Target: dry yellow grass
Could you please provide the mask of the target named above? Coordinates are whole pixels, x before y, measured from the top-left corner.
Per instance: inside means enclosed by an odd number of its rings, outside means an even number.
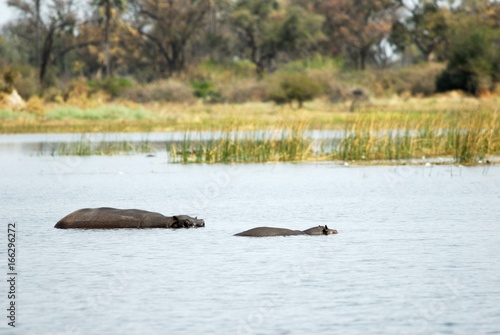
[[[274,129],[279,125],[292,125],[299,122],[307,124],[309,129],[345,129],[346,125],[354,122],[361,117],[369,116],[373,126],[377,124],[384,127],[390,126],[391,122],[405,122],[410,127],[425,119],[435,119],[435,126],[439,126],[439,122],[447,122],[454,114],[479,112],[490,114],[499,113],[500,98],[478,99],[452,94],[426,98],[416,98],[402,99],[397,97],[382,99],[372,99],[359,105],[354,112],[350,112],[351,102],[332,104],[322,100],[306,103],[304,108],[297,110],[287,106],[277,106],[271,103],[221,104],[213,105],[197,104],[161,103],[135,104],[128,101],[109,103],[90,102],[86,105],[62,104],[49,103],[38,107],[36,113],[27,109],[19,111],[11,111],[0,106],[0,133],[65,132],[103,132],[122,131],[135,132],[237,129],[243,130],[262,129]]]

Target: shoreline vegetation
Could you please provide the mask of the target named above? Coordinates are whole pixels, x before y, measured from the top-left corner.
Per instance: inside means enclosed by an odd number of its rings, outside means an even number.
[[[341,161],[358,164],[408,164],[412,160],[439,159],[443,158],[442,162],[465,164],[496,163],[495,157],[500,156],[499,105],[497,98],[481,99],[462,97],[437,96],[429,98],[385,99],[372,100],[350,113],[348,104],[332,104],[321,101],[310,102],[300,109],[264,103],[237,105],[182,105],[174,104],[152,105],[106,105],[88,109],[60,106],[48,106],[43,116],[30,116],[0,111],[1,133],[52,132],[132,132],[179,131],[185,133],[184,140],[166,144],[161,150],[166,150],[170,161],[176,163],[229,163]],[[53,155],[105,155],[154,152],[158,149],[146,140],[139,143],[120,142],[98,143],[83,140],[79,142],[62,144],[48,151]],[[334,130],[340,135],[333,138],[312,138],[311,130]],[[209,138],[200,139],[200,131],[211,131]],[[235,136],[239,132],[244,135]]]

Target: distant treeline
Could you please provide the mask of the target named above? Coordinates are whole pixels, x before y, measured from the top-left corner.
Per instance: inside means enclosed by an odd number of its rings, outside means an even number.
[[[138,82],[150,82],[175,76],[180,77],[203,60],[223,64],[243,61],[252,65],[257,78],[275,70],[290,62],[319,56],[340,59],[350,68],[361,70],[371,67],[383,68],[433,61],[447,62],[448,66],[437,79],[437,86],[439,90],[462,89],[474,93],[492,88],[500,79],[500,1],[494,0],[427,1],[423,0],[117,0],[90,0],[84,7],[73,0],[8,0],[8,5],[15,9],[16,17],[2,27],[0,39],[0,69],[4,74],[5,85],[15,80],[16,75],[28,76],[29,71],[41,89],[82,77],[90,80],[110,76],[126,76]]]

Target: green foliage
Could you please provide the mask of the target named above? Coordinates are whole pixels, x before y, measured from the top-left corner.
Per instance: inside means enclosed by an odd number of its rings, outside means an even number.
[[[214,103],[223,102],[224,98],[221,93],[217,87],[213,82],[208,79],[194,79],[190,83],[196,97],[203,99],[204,102],[210,103]]]
[[[273,0],[241,0],[236,2],[235,9],[231,15],[231,21],[241,36],[241,40],[249,52],[249,58],[256,66],[257,75],[261,76],[265,69],[269,70],[280,52],[288,52],[294,55],[304,55],[320,42],[326,38],[322,31],[322,26],[324,19],[321,15],[312,14],[301,7],[293,5],[281,7],[280,2]]]
[[[5,38],[0,35],[0,67],[9,64],[16,63],[21,61],[25,61],[25,54],[23,54],[19,40],[19,39],[14,36],[9,36],[9,38]]]
[[[443,54],[445,45],[448,38],[450,28],[446,18],[449,10],[432,2],[426,2],[422,4],[416,4],[410,15],[403,20],[395,22],[392,27],[389,39],[399,50],[403,51],[413,43],[420,51],[424,57],[428,61],[433,54],[437,54],[438,58]]]
[[[102,80],[93,81],[89,81],[87,84],[91,91],[92,94],[100,90],[106,92],[112,97],[117,97],[126,89],[132,87],[132,81],[126,78],[114,77],[107,77],[106,79]]]
[[[451,42],[451,46],[450,59],[447,67],[437,78],[436,85],[438,91],[445,91],[457,89],[465,91],[474,94],[480,94],[485,90],[490,90],[495,81],[499,81],[498,72],[500,69],[500,33],[484,26],[468,27],[459,33],[455,35]]]
[[[325,20],[324,16],[309,13],[303,8],[299,6],[289,6],[287,9],[284,21],[279,32],[280,36],[279,42],[282,46],[283,50],[301,55],[305,55],[316,45],[320,42],[326,40],[326,37],[322,31],[322,27]]]
[[[289,73],[283,73],[279,75],[276,81],[270,90],[269,95],[271,100],[278,104],[284,104],[286,103],[291,104],[296,101],[300,109],[304,102],[312,100],[324,91],[324,87],[318,82],[313,80],[303,73],[295,73],[291,72]]]

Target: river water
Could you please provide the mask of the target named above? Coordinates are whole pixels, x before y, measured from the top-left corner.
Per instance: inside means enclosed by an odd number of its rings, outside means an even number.
[[[170,163],[165,152],[149,158],[144,154],[123,156],[55,157],[4,147],[0,152],[0,216],[5,237],[8,223],[16,223],[17,309],[16,329],[8,327],[5,315],[0,326],[0,334],[377,334],[500,334],[500,168],[496,166],[463,167],[455,165],[354,167],[330,163],[218,165],[183,165]],[[78,208],[103,206],[146,209],[168,215],[185,214],[205,218],[206,228],[183,230],[123,230],[95,231],[54,229],[53,225],[62,217]],[[339,231],[339,235],[260,238],[234,237],[235,233],[257,226],[269,226],[304,229],[323,223]],[[4,276],[8,272],[5,265],[7,243],[4,237],[0,251]],[[8,289],[6,281],[2,280],[0,295],[5,298]],[[2,299],[2,311],[6,315],[7,301]]]

